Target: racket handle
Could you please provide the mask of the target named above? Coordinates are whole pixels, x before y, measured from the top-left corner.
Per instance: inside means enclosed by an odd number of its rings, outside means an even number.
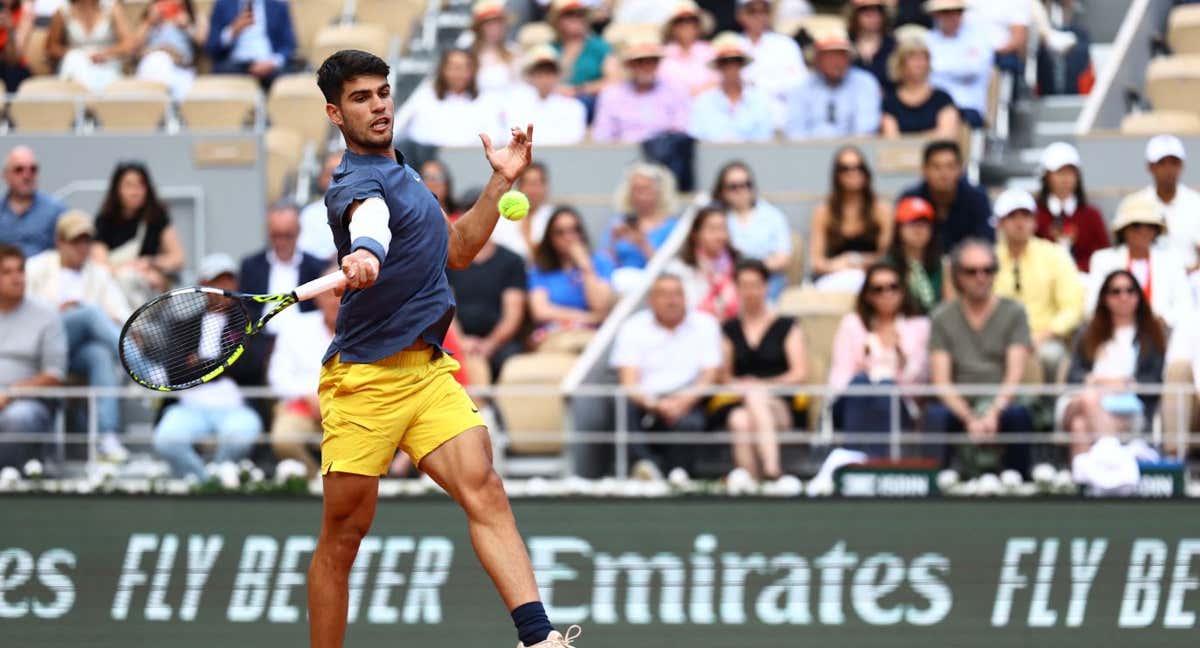
[[[338,270],[308,282],[296,288],[294,292],[299,301],[304,301],[331,290],[345,286],[347,280],[343,272]]]

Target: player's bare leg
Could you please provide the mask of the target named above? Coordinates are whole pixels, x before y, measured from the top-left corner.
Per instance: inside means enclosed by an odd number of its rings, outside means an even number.
[[[348,594],[348,577],[358,552],[360,541],[368,533],[375,514],[378,494],[378,477],[345,473],[328,473],[323,477],[323,513],[322,526],[317,546],[314,552],[308,576],[308,605],[311,648],[342,648],[347,622]]]
[[[478,427],[464,432],[423,458],[419,467],[444,489],[466,512],[472,544],[479,559],[509,610],[540,598],[527,552],[518,530],[502,481],[492,468],[492,448],[486,428]]]

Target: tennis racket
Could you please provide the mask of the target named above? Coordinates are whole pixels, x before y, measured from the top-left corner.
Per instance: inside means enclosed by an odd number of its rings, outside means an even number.
[[[201,286],[177,289],[159,296],[137,309],[123,326],[119,342],[120,360],[131,378],[140,385],[153,390],[167,392],[179,391],[214,381],[239,359],[249,338],[259,333],[270,320],[288,307],[344,285],[347,279],[339,270],[304,284],[290,293],[269,295],[250,295]],[[247,307],[249,303],[276,304],[256,321],[252,321]]]

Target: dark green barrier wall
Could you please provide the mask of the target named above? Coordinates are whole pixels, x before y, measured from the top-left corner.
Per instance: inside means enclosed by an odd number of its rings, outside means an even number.
[[[726,648],[858,646],[1200,646],[1200,509],[1191,502],[971,501],[867,501],[659,500],[655,501],[524,501],[515,506],[555,622],[583,624],[582,648],[651,647]],[[12,496],[0,500],[0,645],[14,648],[72,646],[124,648],[128,646],[297,648],[306,645],[304,578],[321,509],[315,499],[187,499]],[[474,559],[459,512],[445,499],[385,501],[354,573],[348,646],[507,647],[515,644],[509,619]]]

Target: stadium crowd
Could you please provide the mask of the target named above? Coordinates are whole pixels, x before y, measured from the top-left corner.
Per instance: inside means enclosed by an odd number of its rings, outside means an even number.
[[[531,3],[545,16],[543,40],[509,42],[516,26],[502,1],[481,0],[473,6],[471,28],[396,112],[397,144],[476,146],[478,132],[504,133],[507,123],[535,122],[538,145],[650,141],[684,135],[703,141],[738,142],[865,136],[926,138],[919,174],[893,205],[877,193],[866,155],[849,145],[830,160],[830,189],[810,215],[805,285],[853,303],[830,341],[806,338],[805,322],[779,312],[797,254],[787,217],[760,194],[750,165],[730,160],[699,196],[685,244],[663,274],[647,278],[644,268],[685,218],[675,172],[655,161],[631,165],[615,192],[611,224],[592,242],[578,208],[554,200],[553,169],[535,162],[517,185],[531,199],[529,218],[499,222],[492,241],[467,269],[449,272],[459,309],[446,346],[464,360],[460,380],[501,375],[507,360],[561,335],[586,335],[603,324],[620,296],[650,281],[647,308],[623,321],[608,363],[631,394],[627,426],[633,431],[733,432],[730,466],[767,480],[783,473],[778,432],[810,427],[813,343],[831,347],[828,386],[934,385],[937,397],[903,399],[901,429],[965,433],[975,444],[947,447],[937,460],[1029,472],[1030,448],[988,445],[999,434],[1063,428],[1072,434],[1072,454],[1082,454],[1096,438],[1147,426],[1161,399],[1134,392],[1139,384],[1200,381],[1200,327],[1194,325],[1200,260],[1200,195],[1179,181],[1188,153],[1174,135],[1153,136],[1146,144],[1147,187],[1122,201],[1108,225],[1084,192],[1084,163],[1070,143],[1044,149],[1038,195],[1012,188],[992,199],[965,174],[961,133],[984,126],[992,74],[1022,67],[1030,28],[1044,32],[1044,46],[1067,52],[1074,41],[1050,26],[1040,2],[857,0],[847,3],[846,24],[793,35],[773,31],[781,12],[812,13],[805,0],[702,2],[559,0]],[[116,167],[97,215],[71,210],[39,187],[37,152],[21,147],[6,152],[0,220],[0,386],[123,385],[117,357],[119,328],[134,306],[189,276],[206,285],[252,293],[283,292],[336,266],[336,256],[321,196],[304,206],[281,201],[266,208],[265,248],[239,261],[218,253],[189,263],[147,167],[134,162]],[[185,96],[199,56],[208,56],[214,72],[251,74],[265,84],[298,64],[287,2],[218,0],[210,16],[196,15],[189,0],[157,0],[135,26],[103,0],[71,0],[47,11],[58,74],[97,89],[122,74],[122,59],[136,57],[135,73]],[[313,473],[320,426],[317,349],[328,346],[339,304],[328,295],[274,319],[225,379],[183,393],[158,413],[153,447],[177,475],[205,476],[197,444],[211,440],[218,460],[248,457],[265,430],[277,457],[301,460]],[[889,397],[854,393],[834,398],[829,415],[839,432],[887,432],[892,420]],[[20,43],[35,13],[34,3],[10,2],[0,29],[4,78],[11,91],[22,79]],[[49,431],[56,405],[46,400],[0,396],[0,434]],[[634,473],[652,478],[676,467],[697,470],[699,452],[686,445],[633,444]],[[1032,365],[1039,380],[1087,387],[1038,416],[1042,404],[1013,393]],[[126,459],[118,400],[99,399],[99,452],[109,460]],[[430,156],[417,170],[451,219],[462,212],[448,167]],[[38,450],[33,445],[0,443],[0,465],[15,464]],[[279,401],[265,404],[242,398],[237,386],[271,386]],[[342,154],[333,150],[315,181],[320,193],[336,172]],[[993,396],[962,395],[963,384],[998,385]],[[879,443],[849,444],[873,457],[888,455]]]

